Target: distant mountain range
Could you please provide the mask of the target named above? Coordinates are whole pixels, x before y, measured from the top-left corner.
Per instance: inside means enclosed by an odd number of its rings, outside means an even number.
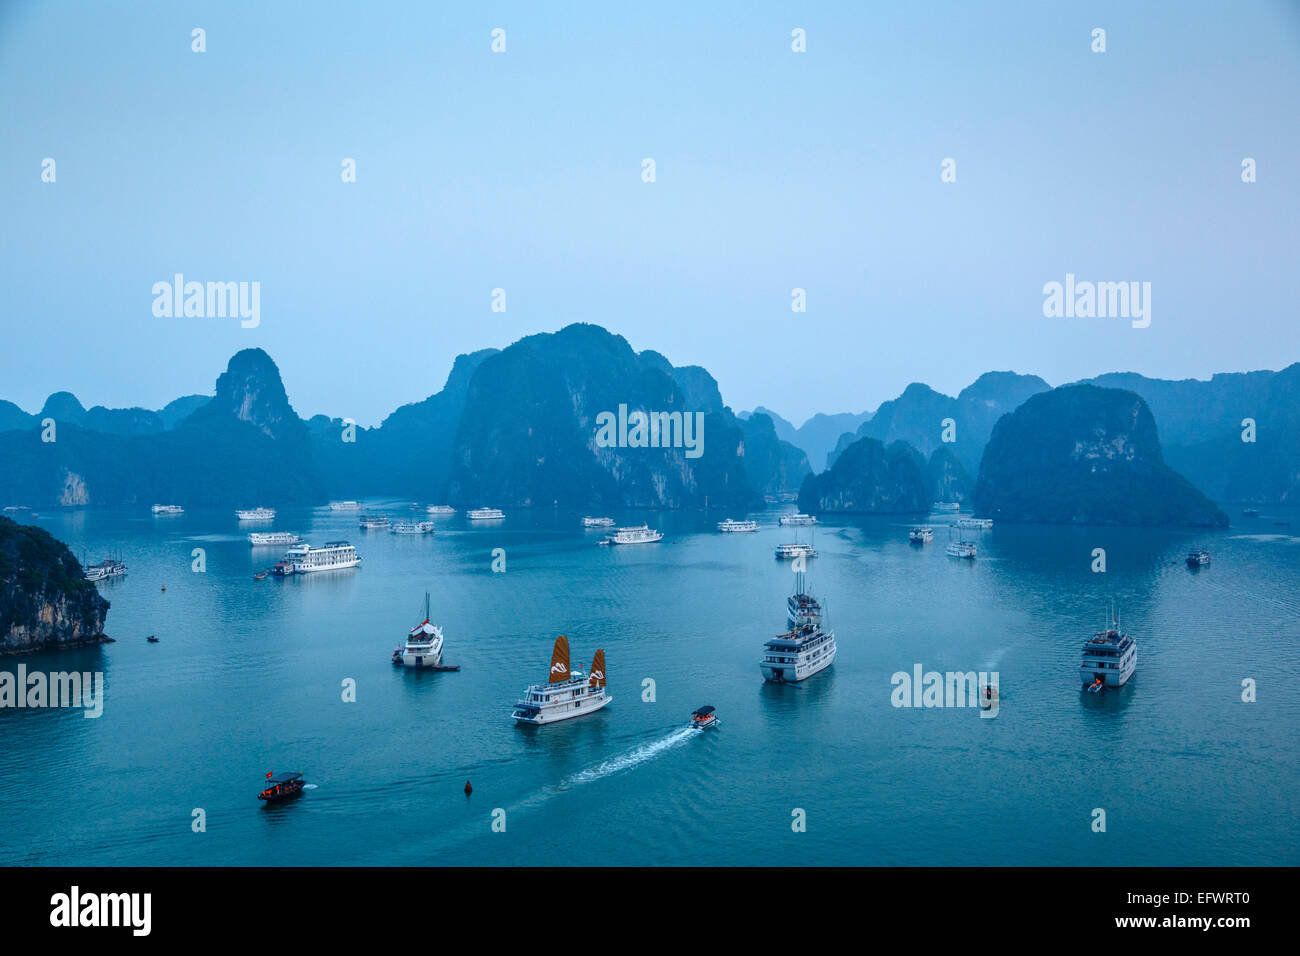
[[[1295,501],[1300,488],[1300,363],[1281,370],[1217,375],[1208,381],[1166,381],[1117,372],[1083,382],[1094,390],[1054,389],[1038,376],[987,372],[953,398],[916,382],[873,412],[816,415],[798,427],[768,408],[734,415],[707,369],[675,365],[655,350],[636,351],[622,338],[594,325],[572,325],[553,333],[528,336],[501,350],[487,349],[457,357],[440,392],[397,409],[373,429],[321,415],[304,422],[293,409],[274,361],[259,348],[237,352],[209,395],[187,395],[158,410],[86,408],[69,392],[55,392],[36,415],[0,400],[0,500],[34,506],[253,505],[378,496],[472,506],[593,508],[718,506],[739,513],[775,496],[798,494],[802,506],[824,511],[917,510],[938,499],[996,506],[1005,521],[1042,513],[1036,505],[997,497],[1014,485],[1006,446],[986,462],[993,437],[1036,397],[1055,396],[1048,408],[1081,427],[1113,427],[1108,395],[1133,396],[1145,411],[1140,428],[1124,433],[1139,462],[1132,480],[1169,490],[1169,474],[1179,473],[1209,498],[1263,503]],[[701,417],[704,440],[697,454],[681,442],[639,442],[635,412],[672,428]],[[1057,447],[1049,416],[1019,418],[1012,433],[1040,448]],[[1140,522],[1133,513],[1098,509],[1095,500],[1059,519]],[[626,414],[616,440],[601,441],[601,416],[620,413]],[[1189,498],[1170,521],[1200,521],[1205,505]],[[1071,466],[1063,458],[1035,473],[1045,482],[1064,479]],[[56,422],[56,441],[41,441],[46,419]]]

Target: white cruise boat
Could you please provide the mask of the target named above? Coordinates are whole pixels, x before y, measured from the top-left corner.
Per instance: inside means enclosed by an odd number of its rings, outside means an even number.
[[[1205,566],[1211,564],[1211,556],[1209,550],[1200,549],[1189,551],[1186,557],[1186,562],[1188,567],[1195,568]]]
[[[993,520],[986,518],[962,517],[957,520],[958,527],[965,528],[987,530],[993,528]]]
[[[359,502],[354,500],[347,500],[343,501],[331,501],[329,504],[330,509],[334,511],[356,511],[360,510],[361,506]]]
[[[936,502],[932,503],[931,510],[935,513],[957,513],[960,509],[960,502]]]
[[[429,505],[426,509],[426,513],[433,515],[448,516],[456,513],[456,509],[450,507],[445,505]]]
[[[444,636],[440,627],[431,621],[429,594],[426,591],[424,620],[410,630],[404,646],[394,652],[393,662],[409,667],[437,667],[441,665]]]
[[[599,544],[606,545],[619,545],[653,543],[660,541],[663,537],[663,533],[655,529],[650,529],[644,524],[640,526],[620,528],[613,534]]]
[[[363,516],[359,520],[359,527],[364,530],[388,528],[390,524],[389,519],[385,516]]]
[[[817,553],[812,544],[798,542],[779,544],[775,550],[775,557],[782,560],[793,559],[800,557],[809,558],[815,558]]]
[[[97,581],[124,575],[127,571],[127,565],[122,561],[106,558],[102,563],[91,565],[84,568],[84,576],[87,581]]]
[[[810,526],[816,524],[817,520],[816,517],[798,512],[797,511],[791,514],[784,515],[779,518],[779,523],[784,526]]]
[[[603,650],[596,650],[590,674],[587,678],[578,670],[570,670],[568,639],[562,634],[554,644],[548,683],[530,686],[515,706],[512,716],[517,723],[539,725],[580,716],[600,710],[613,699],[606,691],[605,663]]]
[[[154,504],[152,507],[152,512],[155,516],[164,515],[179,515],[184,513],[184,509],[178,505],[166,504]]]
[[[836,653],[836,644],[833,631],[823,629],[820,624],[810,623],[796,627],[765,642],[765,655],[760,661],[760,668],[766,680],[781,683],[791,683],[801,681],[830,665],[833,661]]]
[[[756,521],[748,520],[741,520],[727,519],[717,524],[717,528],[719,532],[732,533],[757,532],[759,527]]]
[[[1121,629],[1117,619],[1112,618],[1111,624],[1105,631],[1095,633],[1083,646],[1080,668],[1080,676],[1085,689],[1097,693],[1106,687],[1118,687],[1124,685],[1136,671],[1137,653],[1135,641]]]
[[[505,518],[505,514],[500,509],[492,508],[479,508],[470,510],[466,514],[467,518],[472,521],[489,520],[500,520]]]
[[[794,592],[787,598],[788,625],[793,628],[809,624],[815,624],[820,625],[823,615],[822,606],[819,600],[811,594],[806,584],[804,572],[798,572]]]
[[[304,543],[292,546],[287,550],[284,562],[276,566],[278,575],[282,565],[288,565],[288,573],[296,573],[300,574],[350,568],[357,566],[362,562],[354,547],[345,541],[326,543],[323,547],[316,548]]]
[[[589,528],[613,527],[615,523],[613,519],[608,517],[592,517],[588,516],[583,518],[583,527]]]
[[[276,510],[260,506],[256,508],[244,510],[236,510],[235,514],[238,519],[244,521],[258,521],[273,520],[276,515]]]
[[[296,534],[288,532],[253,532],[248,535],[249,544],[255,546],[287,545],[300,543],[300,537]]]
[[[933,530],[930,526],[918,526],[910,529],[909,534],[909,540],[914,543],[926,544],[932,542],[934,537]]]
[[[390,533],[394,534],[415,535],[433,534],[435,529],[434,521],[421,521],[419,522],[398,522],[393,524],[390,529]]]

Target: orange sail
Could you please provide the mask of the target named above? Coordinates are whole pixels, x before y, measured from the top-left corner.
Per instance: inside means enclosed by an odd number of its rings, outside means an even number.
[[[570,659],[567,639],[564,635],[560,635],[555,642],[550,669],[549,682],[554,683],[566,681],[570,678]]]
[[[595,653],[590,672],[589,685],[594,686],[602,687],[606,686],[605,665],[605,660],[603,650],[599,649]]]

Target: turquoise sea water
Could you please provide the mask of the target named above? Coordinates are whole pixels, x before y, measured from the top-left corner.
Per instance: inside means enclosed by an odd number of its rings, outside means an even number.
[[[792,573],[772,549],[794,535],[765,514],[759,534],[716,534],[717,513],[615,513],[620,524],[645,521],[666,531],[661,544],[602,549],[573,513],[515,511],[497,526],[468,528],[458,514],[429,538],[357,531],[355,514],[283,509],[273,525],[317,543],[347,536],[365,559],[361,569],[255,583],[250,573],[273,563],[277,549],[252,549],[231,510],[160,519],[138,512],[68,512],[36,520],[92,562],[110,551],[126,560],[130,574],[100,586],[113,605],[106,629],[118,642],[98,648],[0,659],[0,670],[102,670],[107,685],[103,717],[85,720],[80,710],[0,710],[0,864],[563,864],[1300,864],[1295,835],[1300,780],[1300,514],[1272,509],[1217,533],[1009,526],[967,534],[981,545],[974,564],[945,557],[942,522],[931,546],[909,545],[906,518],[832,518],[816,529],[812,580],[838,636],[837,662],[800,686],[764,685],[757,664],[764,640],[783,629]],[[527,684],[544,681],[555,634],[568,635],[576,665],[604,648],[613,703],[595,715],[535,729],[513,726],[510,707]],[[999,672],[1002,701],[995,720],[969,708],[909,709],[891,706],[892,673],[925,670]],[[1139,645],[1139,671],[1123,690],[1083,695],[1077,674],[1081,642],[1101,625],[1113,600]],[[426,588],[458,673],[416,673],[391,666],[390,653],[420,617]],[[267,771],[301,770],[316,789],[268,809],[255,798]],[[690,711],[712,703],[723,724],[707,734],[682,730]],[[1213,565],[1191,572],[1181,559],[1194,544],[1213,551]],[[1091,572],[1093,548],[1106,549],[1107,572]],[[206,574],[191,571],[193,548],[206,549]],[[505,549],[506,572],[491,572],[492,549]],[[1256,681],[1257,702],[1241,702],[1244,678]],[[1094,808],[1106,810],[1106,833],[1092,832]],[[192,832],[194,809],[204,810],[207,832]],[[356,680],[356,702],[341,700],[346,678]],[[806,833],[791,830],[796,808],[806,814]],[[504,810],[505,832],[493,832],[494,810]]]

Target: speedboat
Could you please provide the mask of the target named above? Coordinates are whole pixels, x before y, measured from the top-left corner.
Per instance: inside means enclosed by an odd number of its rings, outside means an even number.
[[[689,726],[696,728],[701,730],[717,726],[719,721],[714,712],[715,708],[712,706],[704,706],[693,712],[691,716]]]

